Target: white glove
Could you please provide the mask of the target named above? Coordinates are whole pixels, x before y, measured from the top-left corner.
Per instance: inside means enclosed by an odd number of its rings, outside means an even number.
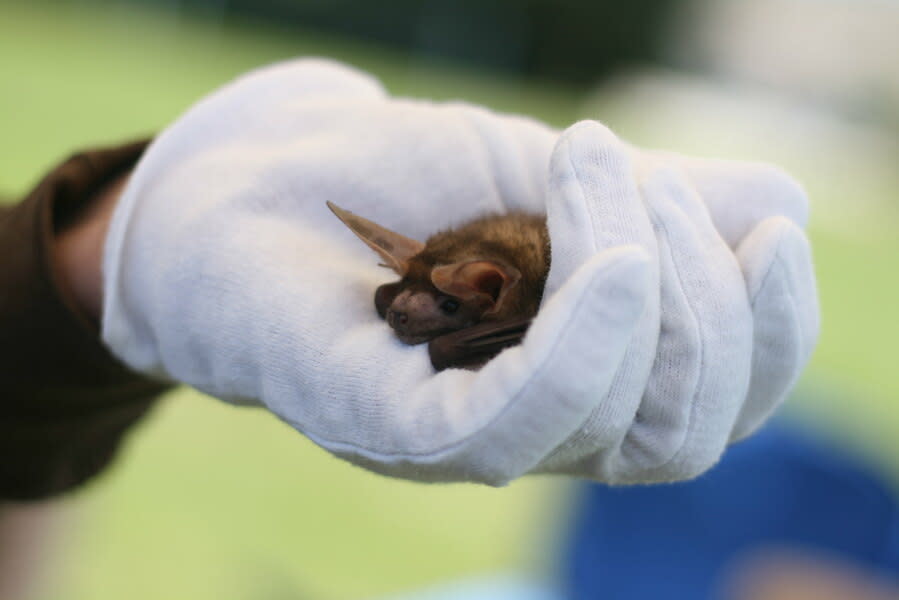
[[[630,150],[598,125],[578,125],[564,136],[553,156],[548,194],[543,182],[558,133],[526,119],[496,115],[471,106],[390,99],[372,78],[326,61],[294,61],[251,73],[203,100],[157,138],[138,165],[115,212],[106,244],[103,337],[113,352],[137,370],[184,382],[233,403],[260,403],[332,453],[382,473],[428,481],[473,480],[499,485],[530,471],[568,472],[611,481],[651,481],[689,477],[713,464],[729,439],[752,430],[784,396],[807,358],[818,328],[811,265],[803,234],[785,219],[760,220],[778,213],[804,220],[804,200],[790,181],[765,170],[750,174],[751,187],[738,186],[748,167],[660,158]],[[504,352],[477,373],[455,370],[433,374],[425,348],[403,346],[372,310],[374,288],[390,279],[365,247],[324,207],[327,199],[406,235],[422,239],[441,228],[488,211],[548,209],[554,257],[545,304],[522,345]],[[746,284],[733,253],[716,233],[695,193],[706,185],[717,230],[733,236]],[[776,196],[757,209],[757,186],[769,186]]]
[[[766,165],[692,159],[668,154],[640,152],[623,144],[607,129],[595,123],[581,123],[564,132],[553,155],[547,208],[553,249],[548,294],[563,284],[566,274],[596,253],[623,243],[638,243],[653,257],[652,286],[660,292],[650,296],[621,367],[608,392],[584,424],[537,469],[543,471],[560,471],[615,483],[639,483],[686,479],[704,472],[716,462],[727,444],[752,433],[784,399],[810,356],[817,338],[819,314],[809,246],[801,228],[807,218],[807,202],[801,189],[783,173]],[[644,205],[646,213],[622,210],[633,205]]]

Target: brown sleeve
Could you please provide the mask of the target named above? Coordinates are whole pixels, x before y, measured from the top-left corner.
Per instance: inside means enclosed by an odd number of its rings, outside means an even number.
[[[111,461],[126,431],[147,412],[155,398],[167,387],[133,373],[116,360],[101,343],[96,325],[79,312],[53,263],[53,236],[56,227],[76,215],[100,186],[131,168],[147,145],[145,141],[111,149],[76,154],[55,169],[17,206],[0,206],[0,500],[34,500],[67,491],[100,472]]]

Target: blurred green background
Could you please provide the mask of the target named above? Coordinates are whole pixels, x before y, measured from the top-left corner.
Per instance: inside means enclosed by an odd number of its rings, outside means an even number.
[[[461,98],[499,110],[529,114],[561,127],[583,118],[597,118],[637,144],[707,155],[779,162],[805,183],[813,203],[812,234],[824,317],[820,346],[787,412],[874,459],[895,481],[899,472],[899,379],[896,375],[899,293],[899,141],[899,71],[870,50],[872,38],[894,50],[877,14],[865,21],[866,53],[847,59],[843,39],[819,32],[820,23],[846,22],[832,7],[852,3],[804,3],[803,31],[758,28],[774,15],[785,18],[776,1],[664,4],[665,28],[653,19],[649,46],[617,47],[616,60],[579,64],[552,74],[560,54],[506,53],[504,60],[479,60],[476,53],[417,51],[414,44],[440,48],[424,33],[402,43],[323,26],[316,30],[287,19],[276,19],[224,2],[0,2],[0,193],[22,195],[50,167],[75,149],[126,140],[156,132],[202,95],[249,68],[296,55],[324,55],[349,62],[379,76],[393,93],[433,98]],[[263,411],[231,408],[183,388],[169,395],[132,437],[116,466],[100,480],[64,501],[58,548],[45,570],[40,598],[78,600],[174,598],[369,598],[465,575],[504,570],[548,570],[566,513],[568,482],[533,478],[496,491],[463,485],[427,486],[380,478],[335,460]],[[838,65],[818,70],[804,52],[825,62],[830,51],[843,57]],[[788,39],[805,49],[776,54]]]

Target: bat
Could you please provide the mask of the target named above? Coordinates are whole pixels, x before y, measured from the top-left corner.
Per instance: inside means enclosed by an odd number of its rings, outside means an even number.
[[[383,266],[390,268],[400,277],[399,281],[382,285],[375,291],[375,308],[401,341],[408,344],[428,343],[432,365],[439,371],[448,367],[478,368],[505,348],[520,343],[540,304],[549,267],[550,249],[545,216],[523,212],[479,217],[454,228],[436,233],[423,242],[406,237],[328,202],[328,206],[347,227],[380,256]]]

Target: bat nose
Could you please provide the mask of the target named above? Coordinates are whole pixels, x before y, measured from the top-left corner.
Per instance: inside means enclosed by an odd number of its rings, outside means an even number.
[[[388,324],[395,328],[405,325],[408,321],[408,315],[404,312],[398,311],[391,309],[387,309],[387,318]]]

